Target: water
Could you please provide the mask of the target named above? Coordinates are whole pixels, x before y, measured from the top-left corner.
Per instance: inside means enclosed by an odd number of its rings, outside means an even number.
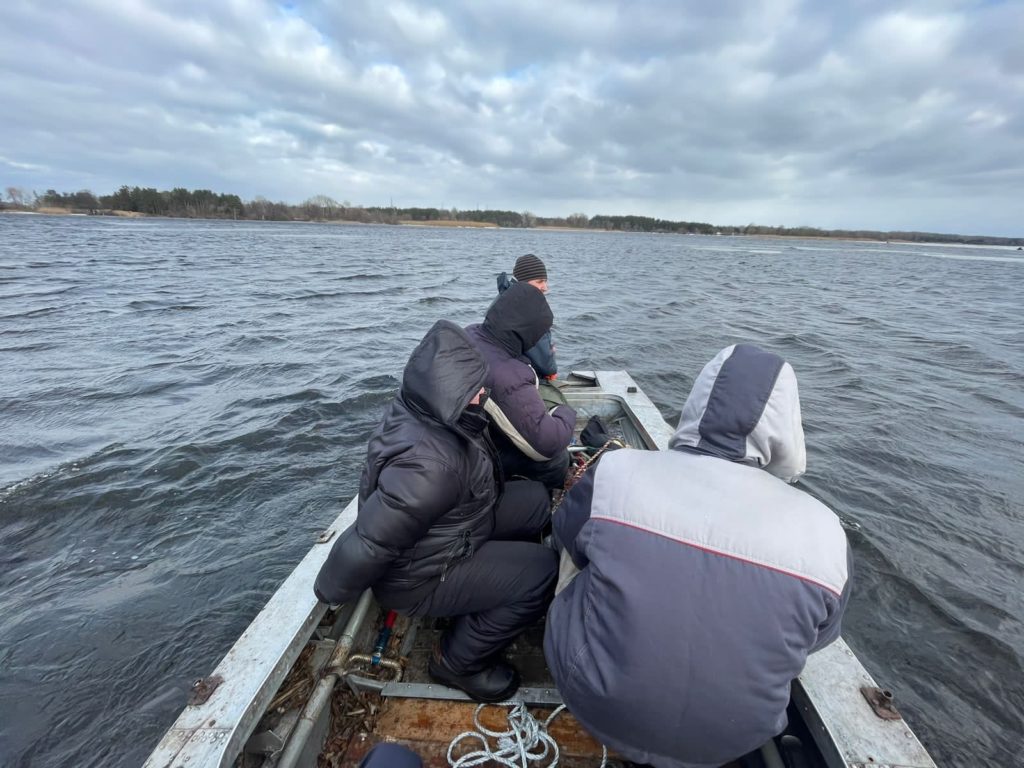
[[[138,766],[181,710],[191,681],[209,672],[354,491],[367,439],[415,342],[437,317],[477,322],[494,294],[494,275],[526,251],[536,252],[549,264],[561,368],[627,368],[673,423],[694,375],[720,347],[741,340],[755,341],[789,358],[800,380],[810,461],[804,487],[830,504],[846,522],[857,557],[856,590],[844,635],[879,682],[895,690],[900,708],[942,765],[1018,765],[1024,721],[1024,472],[1024,254],[1009,250],[812,241],[615,234],[0,216],[0,692],[0,764]]]

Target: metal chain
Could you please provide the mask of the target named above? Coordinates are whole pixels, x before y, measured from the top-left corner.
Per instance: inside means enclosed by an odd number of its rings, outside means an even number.
[[[552,507],[552,514],[559,507],[569,491],[583,476],[586,472],[609,447],[614,445],[620,448],[625,448],[629,446],[626,443],[616,438],[609,438],[594,454],[584,461],[580,463],[576,470],[568,477],[562,489],[556,493],[556,498]]]

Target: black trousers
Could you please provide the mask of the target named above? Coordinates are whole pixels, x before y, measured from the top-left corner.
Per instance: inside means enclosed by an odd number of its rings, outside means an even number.
[[[454,623],[441,639],[441,650],[446,664],[457,674],[469,674],[485,668],[501,650],[525,628],[532,624],[544,614],[552,598],[558,570],[558,557],[553,550],[537,542],[540,533],[550,520],[550,494],[540,483],[529,481],[513,481],[505,484],[505,491],[496,511],[496,526],[491,539],[478,548],[471,558],[453,565],[431,595],[408,612],[415,616],[454,617]]]
[[[506,441],[499,443],[495,441],[501,463],[503,476],[507,480],[517,477],[538,481],[551,490],[563,489],[570,461],[569,452],[565,450],[549,460],[540,462],[531,460],[515,447]]]

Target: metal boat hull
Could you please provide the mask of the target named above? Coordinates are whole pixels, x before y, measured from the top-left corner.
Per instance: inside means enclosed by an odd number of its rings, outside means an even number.
[[[340,645],[368,643],[374,628],[357,613],[358,626],[352,628],[355,605],[329,616],[325,605],[315,600],[311,586],[338,535],[355,521],[357,501],[353,499],[318,538],[301,562],[275,593],[210,676],[197,683],[195,697],[164,736],[145,764],[147,768],[244,766],[315,765],[325,741],[332,716],[329,701],[317,701],[317,696],[331,697],[330,686],[323,685],[329,659],[338,655]],[[798,719],[812,765],[839,768],[886,765],[910,768],[934,768],[934,763],[902,718],[877,714],[861,691],[879,688],[842,639],[809,658],[805,671],[794,684],[790,719]],[[376,693],[392,704],[351,743],[341,762],[354,765],[371,744],[382,738],[414,743],[431,763],[441,759],[439,749],[452,729],[464,730],[471,722],[473,707],[464,695],[425,680],[373,684]],[[579,413],[579,427],[593,414],[613,422],[632,447],[665,450],[673,430],[628,374],[620,370],[573,374],[562,386],[562,392]],[[594,759],[595,743],[570,718],[557,726],[565,743],[563,764],[586,764]],[[286,706],[281,706],[282,684],[306,648],[304,663],[315,680]],[[560,702],[557,690],[541,681],[519,691],[527,703],[550,707]],[[765,746],[765,766],[779,756],[774,744]]]

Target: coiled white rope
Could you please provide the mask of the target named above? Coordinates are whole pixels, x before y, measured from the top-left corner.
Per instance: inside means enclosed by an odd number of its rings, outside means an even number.
[[[481,713],[488,704],[480,704],[474,713],[474,723],[477,731],[467,731],[455,737],[449,745],[447,759],[451,768],[472,768],[491,761],[512,768],[529,768],[529,764],[544,760],[551,754],[552,758],[545,768],[557,768],[560,752],[557,742],[548,734],[547,730],[552,721],[566,708],[564,704],[557,707],[541,724],[534,718],[523,701],[512,701],[492,706],[511,706],[507,716],[509,731],[492,731],[483,726],[479,719]],[[479,739],[483,749],[469,752],[453,760],[453,751],[466,738]],[[601,768],[605,768],[607,760],[607,750],[603,747]],[[497,748],[492,750],[487,737],[497,739]]]

